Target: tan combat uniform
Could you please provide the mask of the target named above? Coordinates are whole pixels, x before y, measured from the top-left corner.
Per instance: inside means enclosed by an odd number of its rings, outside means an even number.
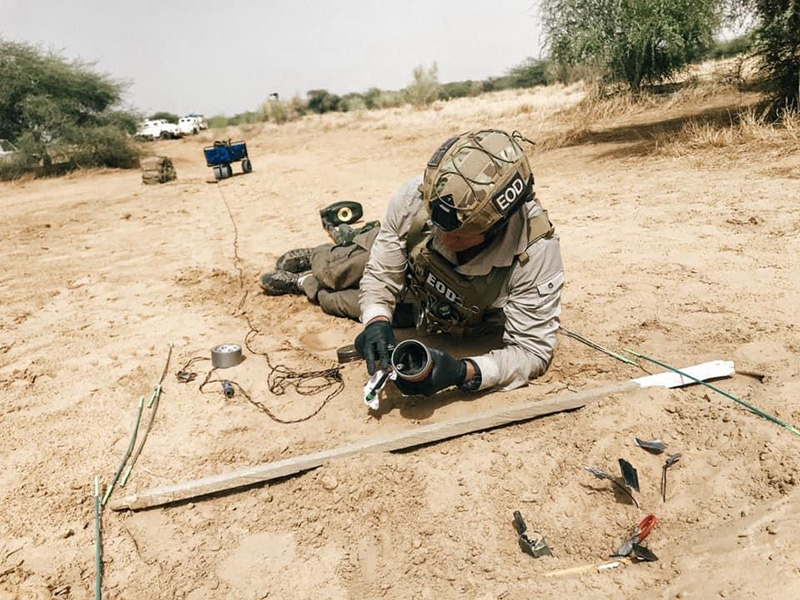
[[[564,283],[563,265],[557,236],[541,239],[526,249],[528,237],[528,219],[543,211],[537,203],[527,203],[524,208],[510,218],[504,232],[479,254],[465,264],[454,267],[455,271],[467,277],[486,275],[492,268],[514,266],[491,308],[501,309],[504,317],[503,348],[475,357],[469,357],[480,367],[482,378],[481,389],[494,388],[509,390],[526,385],[528,381],[544,373],[551,362],[559,324],[561,291]],[[359,302],[363,324],[380,315],[391,319],[395,305],[405,285],[408,263],[407,238],[413,219],[422,208],[422,197],[418,190],[421,176],[406,182],[390,202],[379,233],[372,247],[360,285]],[[455,259],[434,237],[432,247],[453,263]],[[525,252],[530,258],[523,264],[517,257]]]

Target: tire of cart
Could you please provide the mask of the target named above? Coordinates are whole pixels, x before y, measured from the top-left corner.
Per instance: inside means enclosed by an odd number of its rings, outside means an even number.
[[[252,172],[252,166],[251,161],[247,158],[245,158],[242,162],[242,169],[243,173],[248,173]]]

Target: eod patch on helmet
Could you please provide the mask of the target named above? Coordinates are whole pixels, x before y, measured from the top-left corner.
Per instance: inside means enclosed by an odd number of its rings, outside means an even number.
[[[445,231],[458,231],[466,235],[484,234],[501,225],[527,201],[533,198],[533,174],[521,144],[524,139],[518,132],[510,134],[500,130],[489,129],[465,133],[447,140],[433,155],[427,164],[420,190],[428,214],[435,225]]]

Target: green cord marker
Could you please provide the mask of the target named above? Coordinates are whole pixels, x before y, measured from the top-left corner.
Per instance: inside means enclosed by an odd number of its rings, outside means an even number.
[[[148,402],[147,407],[151,408],[156,400],[160,398],[161,392],[161,386],[159,383],[154,389]]]
[[[139,426],[141,420],[144,404],[144,397],[140,397],[138,403],[138,411],[133,431],[126,450],[121,462],[111,482],[107,488],[104,496],[102,500],[102,505],[105,506],[118,480],[127,461],[130,456],[137,437]]]
[[[131,474],[132,470],[142,451],[154,421],[163,389],[162,385],[168,371],[169,365],[174,344],[170,343],[168,354],[163,372],[159,381],[153,391],[150,399],[148,403],[148,407],[151,411],[140,442],[130,459],[120,480],[120,488],[125,486]]]
[[[624,363],[641,368],[638,362],[623,356],[608,349],[577,333],[573,332],[563,326],[559,326],[560,330],[564,332],[564,334],[584,344]]]
[[[694,377],[687,373],[655,359],[629,349],[625,348],[624,351],[637,357],[648,361],[661,367],[669,370],[704,386],[719,394],[732,400],[744,407],[751,412],[786,429],[795,435],[800,437],[800,430],[770,414],[714,386]]]
[[[100,493],[100,488],[99,477],[95,475],[94,482],[94,507],[95,529],[95,596],[96,600],[102,600],[102,553],[101,530]]]

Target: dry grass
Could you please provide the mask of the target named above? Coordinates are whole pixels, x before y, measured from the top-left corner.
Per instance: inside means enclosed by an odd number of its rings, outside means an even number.
[[[740,94],[743,86],[753,81],[758,65],[752,60],[740,58],[719,61],[712,61],[692,66],[682,73],[671,82],[653,90],[636,95],[621,87],[610,87],[595,83],[587,84],[585,96],[580,102],[557,113],[555,117],[559,126],[540,141],[540,149],[546,150],[574,144],[602,128],[609,128],[644,115],[651,115],[655,112],[665,116],[682,112],[687,107],[695,107],[715,97]]]
[[[762,147],[785,152],[798,148],[798,117],[796,113],[784,115],[783,124],[775,124],[749,107],[759,99],[759,94],[743,91],[743,87],[754,80],[757,65],[752,59],[732,58],[692,66],[661,89],[637,95],[585,82],[497,92],[471,97],[435,102],[424,110],[408,105],[380,109],[310,115],[285,123],[268,122],[203,132],[200,139],[243,138],[280,132],[303,134],[314,131],[357,130],[382,135],[384,131],[402,128],[408,132],[404,139],[416,139],[446,124],[454,133],[485,126],[518,131],[535,141],[537,152],[602,139],[608,141],[617,133],[620,142],[627,128],[629,139],[643,148],[642,152],[679,157],[710,150],[735,148],[743,152]]]
[[[783,113],[777,122],[765,112],[758,113],[754,108],[746,108],[739,112],[730,114],[727,121],[715,120],[692,119],[686,122],[678,132],[655,134],[656,153],[677,158],[725,148],[728,158],[734,153],[740,154],[769,151],[774,155],[785,155],[800,151],[800,114],[796,111]]]
[[[585,95],[583,83],[566,86],[560,84],[529,89],[509,90],[484,94],[476,97],[459,98],[448,101],[438,101],[423,109],[407,105],[382,109],[347,112],[332,112],[319,115],[307,115],[297,120],[286,123],[261,123],[247,126],[241,125],[201,133],[198,139],[207,141],[253,135],[254,131],[261,135],[280,132],[287,134],[302,134],[313,131],[353,130],[369,132],[379,132],[400,127],[407,130],[409,136],[420,136],[433,129],[438,130],[445,122],[455,133],[480,127],[489,127],[520,131],[534,140],[544,132],[550,132],[554,126],[553,115],[560,110],[578,103]]]

